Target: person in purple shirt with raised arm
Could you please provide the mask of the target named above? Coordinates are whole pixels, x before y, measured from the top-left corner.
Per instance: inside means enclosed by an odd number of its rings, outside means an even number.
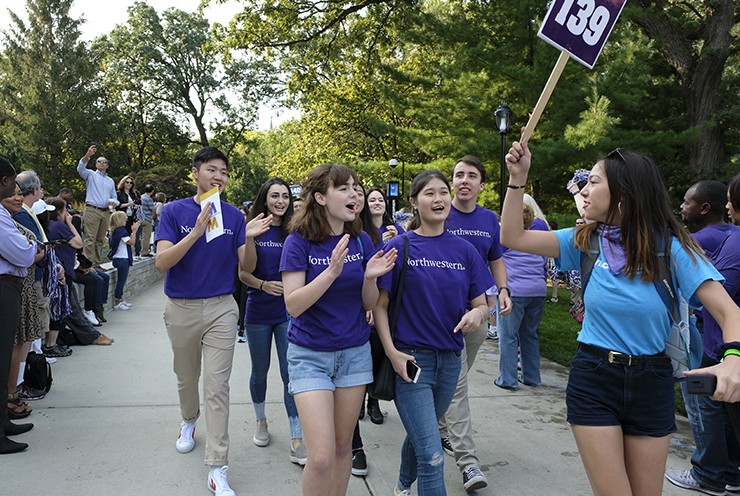
[[[271,178],[263,185],[249,211],[248,220],[259,214],[272,215],[272,223],[267,231],[255,239],[256,251],[256,267],[253,272],[240,274],[241,279],[247,286],[245,329],[251,360],[250,393],[256,417],[256,425],[253,441],[256,446],[265,448],[270,442],[265,402],[272,343],[274,339],[283,386],[283,400],[291,431],[290,462],[305,466],[307,456],[300,421],[294,399],[288,389],[289,381],[287,355],[289,318],[283,297],[283,285],[279,269],[284,240],[288,234],[288,225],[293,214],[292,202],[289,186],[283,179]]]
[[[395,403],[407,434],[402,446],[399,477],[394,489],[394,495],[410,496],[410,486],[416,481],[418,494],[428,496],[445,495],[444,474],[444,454],[437,423],[447,411],[457,386],[464,343],[463,334],[477,330],[489,317],[485,291],[493,285],[493,278],[473,245],[445,229],[445,222],[450,212],[451,198],[449,183],[443,174],[435,170],[424,170],[412,180],[409,197],[414,213],[408,232],[389,241],[385,249],[398,249],[398,258],[392,271],[378,281],[381,293],[374,317],[379,337],[396,373],[395,384]],[[400,309],[396,308],[396,297],[404,264],[406,271],[401,297]],[[408,374],[409,361],[421,369],[416,383]],[[397,312],[398,317],[392,337],[389,316]]]
[[[238,315],[237,303],[232,296],[234,292],[234,275],[238,267],[241,272],[251,272],[256,265],[254,238],[268,230],[271,218],[259,215],[245,225],[244,217],[236,207],[221,200],[223,234],[207,240],[206,231],[211,221],[213,206],[208,203],[201,208],[201,196],[215,188],[222,194],[228,181],[229,165],[228,156],[214,147],[204,147],[194,154],[191,171],[198,190],[194,196],[166,204],[163,208],[157,239],[156,267],[161,272],[166,272],[164,290],[167,297],[164,319],[173,352],[173,368],[177,378],[179,401],[182,420],[175,448],[180,453],[190,453],[194,448],[196,422],[200,415],[199,378],[203,369],[203,391],[207,432],[205,451],[205,464],[210,467],[207,483],[210,490],[218,496],[234,496],[227,479],[229,445],[228,425],[230,404],[229,383],[232,367]]]
[[[20,319],[22,281],[29,269],[34,263],[34,257],[44,247],[31,242],[19,231],[6,208],[0,204],[0,316],[0,387],[0,398],[7,398],[8,389],[7,385],[12,356],[13,342]],[[14,424],[9,420],[7,408],[0,408],[0,454],[8,454],[22,451],[29,446],[25,443],[15,442],[7,437],[22,434],[33,428],[33,424]],[[16,170],[6,158],[0,156],[0,201],[13,195],[16,189]]]
[[[286,238],[280,263],[286,307],[293,318],[288,334],[289,388],[297,405],[308,450],[308,458],[302,479],[303,494],[346,494],[351,469],[351,440],[367,385],[373,379],[369,340],[370,329],[365,312],[374,308],[378,300],[377,279],[392,268],[397,251],[375,251],[368,235],[361,230],[361,223],[356,214],[358,198],[355,188],[358,180],[354,171],[343,165],[323,164],[312,169],[303,184],[304,207],[294,215],[290,225],[291,234]]]

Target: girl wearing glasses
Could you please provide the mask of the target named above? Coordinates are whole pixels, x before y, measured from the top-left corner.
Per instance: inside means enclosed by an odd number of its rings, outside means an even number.
[[[117,197],[119,204],[116,208],[116,210],[124,212],[127,217],[127,221],[125,225],[126,230],[131,233],[133,224],[136,219],[136,211],[140,203],[140,196],[133,186],[135,186],[135,182],[132,176],[126,174],[119,182],[117,186]]]
[[[701,250],[672,214],[667,191],[657,166],[647,157],[619,149],[598,160],[590,172],[586,186],[580,191],[587,225],[553,232],[524,230],[522,223],[522,195],[531,164],[531,154],[526,141],[513,144],[506,157],[510,178],[502,216],[502,242],[510,248],[549,257],[560,257],[562,270],[578,270],[582,252],[588,251],[591,232],[598,232],[599,253],[583,298],[587,310],[578,339],[580,346],[572,361],[566,394],[567,414],[594,495],[661,495],[671,433],[675,431],[674,394],[671,360],[664,352],[672,324],[668,311],[654,284],[658,277],[661,246],[670,248],[670,267],[675,286],[693,307],[702,303],[721,325],[725,341],[740,341],[740,311],[719,282],[724,279],[701,254]],[[712,370],[718,378],[714,399],[731,402],[740,400],[740,356],[732,356]]]

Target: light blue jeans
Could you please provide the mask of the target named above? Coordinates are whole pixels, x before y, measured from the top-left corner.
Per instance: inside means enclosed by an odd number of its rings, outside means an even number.
[[[405,382],[400,376],[396,375],[395,403],[400,417],[407,433],[401,449],[401,463],[398,483],[399,489],[408,489],[414,481],[418,481],[417,494],[427,496],[446,496],[444,481],[444,458],[438,426],[438,420],[444,416],[452,400],[456,388],[461,365],[461,351],[403,350],[416,358],[416,363],[421,369],[420,377],[417,384]]]
[[[287,337],[289,320],[278,324],[245,324],[245,330],[252,364],[250,382],[250,393],[257,420],[266,420],[265,405],[268,375],[271,359],[271,345],[274,338],[283,386],[284,405],[287,413],[291,431],[291,438],[302,438],[302,430],[295,402],[288,390],[289,379],[287,353],[288,343]]]
[[[518,387],[517,370],[517,363],[521,352],[522,382],[527,385],[536,386],[541,385],[538,327],[541,320],[544,307],[545,296],[531,297],[515,297],[511,298],[513,305],[513,310],[507,315],[499,315],[498,327],[500,358],[500,375],[496,382],[500,387],[513,388]]]

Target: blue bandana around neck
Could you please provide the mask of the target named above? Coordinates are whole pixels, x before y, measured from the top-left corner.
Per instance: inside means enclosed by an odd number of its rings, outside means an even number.
[[[623,247],[621,235],[621,228],[617,226],[600,224],[597,229],[604,241],[603,246],[603,253],[612,274],[615,275],[619,274],[626,267],[626,255]]]

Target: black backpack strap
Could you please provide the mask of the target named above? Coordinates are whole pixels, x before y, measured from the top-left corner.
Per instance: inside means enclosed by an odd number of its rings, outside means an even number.
[[[402,302],[403,289],[405,284],[408,257],[409,255],[409,242],[408,238],[404,233],[403,237],[404,241],[404,258],[401,270],[394,300],[394,305],[393,314],[389,325],[391,333],[391,337],[393,338]]]
[[[595,228],[590,234],[589,239],[589,246],[587,252],[581,252],[580,268],[581,276],[581,280],[582,296],[585,295],[585,291],[591,275],[594,266],[600,252],[599,239],[599,235]],[[584,301],[584,309],[585,307],[585,299]]]
[[[673,321],[676,325],[680,322],[678,297],[677,296],[670,266],[670,246],[665,246],[665,242],[663,238],[658,238],[658,245],[659,250],[658,255],[659,259],[658,272],[658,279],[654,282],[655,288],[666,306]]]

